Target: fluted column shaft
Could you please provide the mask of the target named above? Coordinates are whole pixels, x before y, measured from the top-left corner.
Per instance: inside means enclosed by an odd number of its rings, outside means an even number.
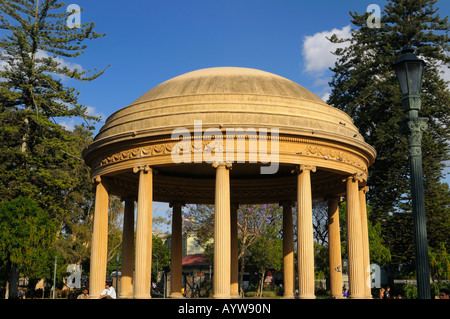
[[[288,201],[284,201],[279,204],[283,207],[283,269],[284,289],[283,298],[294,298],[294,252],[293,229],[292,203]]]
[[[173,207],[172,222],[171,252],[171,298],[182,298],[183,296],[181,292],[182,286],[182,213],[182,203],[178,202],[170,203],[170,206]]]
[[[95,178],[96,185],[95,198],[94,222],[93,227],[91,252],[90,269],[90,298],[95,299],[99,298],[100,294],[103,290],[105,286],[106,276],[107,257],[108,235],[108,192],[100,177]]]
[[[359,190],[359,199],[361,219],[361,227],[363,262],[364,275],[365,291],[366,298],[372,298],[371,291],[371,285],[370,274],[371,276],[370,267],[369,243],[368,226],[367,211],[366,202],[366,192],[368,191],[368,187],[364,187]]]
[[[135,270],[134,297],[136,299],[151,299],[150,290],[152,251],[152,202],[153,200],[152,169],[147,166],[135,168],[134,172],[139,172],[138,205],[137,211],[136,234]]]
[[[231,168],[231,164],[219,163],[214,163],[213,165],[216,169],[215,198],[214,234],[214,278],[213,282],[214,288],[214,298],[230,298],[230,278],[231,255],[230,218],[230,193],[229,168]]]
[[[347,231],[348,253],[349,290],[350,294],[350,298],[356,299],[365,298],[364,266],[363,261],[362,236],[361,218],[359,200],[358,180],[353,176],[346,179],[347,215]]]
[[[298,172],[297,197],[298,225],[298,232],[297,236],[298,240],[298,261],[299,299],[315,299],[314,288],[314,254],[313,233],[312,210],[311,177],[310,172],[317,170],[314,166],[300,165]]]
[[[119,292],[119,298],[133,298],[133,287],[132,280],[133,282],[134,262],[134,210],[135,208],[134,199],[130,198],[125,198],[124,222],[123,225],[122,253],[121,285]]]
[[[334,298],[339,299],[343,297],[342,292],[342,272],[341,243],[340,234],[339,211],[339,197],[332,197],[328,199],[328,231],[329,259],[330,279],[331,293],[331,297]]]
[[[239,297],[238,271],[238,235],[237,214],[239,205],[235,203],[232,203],[230,209],[230,218],[230,223],[231,232],[230,230],[231,242],[231,258],[230,281],[230,291],[231,297],[235,298]]]

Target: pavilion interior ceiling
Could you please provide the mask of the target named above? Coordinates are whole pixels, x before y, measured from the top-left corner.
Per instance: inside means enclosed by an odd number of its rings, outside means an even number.
[[[297,191],[297,176],[294,171],[296,165],[280,165],[276,174],[260,174],[260,164],[234,163],[230,172],[230,192],[231,201],[241,204],[272,203],[278,203],[282,200],[289,200],[296,201]],[[188,164],[164,165],[153,168],[155,173],[153,177],[154,186],[153,191],[154,201],[167,202],[180,200],[188,204],[214,204],[215,170],[211,164],[202,163]],[[345,194],[345,185],[342,181],[344,175],[318,168],[316,172],[311,174],[313,199],[322,199],[329,195]],[[120,196],[136,196],[138,191],[138,181],[139,175],[127,170],[106,177],[110,193]]]

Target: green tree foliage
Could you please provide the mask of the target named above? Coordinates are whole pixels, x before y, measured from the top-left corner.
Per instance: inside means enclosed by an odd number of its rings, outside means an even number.
[[[169,272],[170,258],[171,254],[168,245],[164,242],[162,238],[153,235],[152,240],[152,281],[157,282],[157,276],[158,272],[163,272],[161,271]]]
[[[436,248],[432,248],[429,253],[430,259],[431,277],[432,275],[433,280],[437,280],[437,282],[443,281],[450,280],[450,254],[448,254],[444,242],[441,242]]]
[[[392,257],[389,242],[382,235],[382,230],[385,226],[385,221],[381,220],[369,221],[373,210],[371,206],[367,204],[368,226],[370,260],[371,263],[376,263],[382,266],[387,266],[391,261]],[[347,245],[347,204],[345,201],[340,203],[339,208],[340,229],[342,258],[346,259],[348,258]]]
[[[240,264],[240,268],[239,272],[240,278],[239,280],[242,284],[244,270],[246,266],[247,259],[252,255],[250,248],[263,238],[266,240],[275,240],[273,236],[280,236],[282,225],[282,209],[277,204],[264,204],[260,205],[240,205],[238,211],[238,220],[237,224],[238,230],[238,236],[239,252],[238,256]],[[214,205],[189,205],[184,214],[184,218],[183,233],[195,236],[200,246],[204,247],[207,258],[212,261],[213,257],[214,219]],[[279,251],[282,252],[282,247]]]
[[[66,12],[66,5],[58,0],[0,0],[0,58],[2,62],[0,70],[0,176],[0,195],[3,200],[11,200],[21,196],[33,198],[36,203],[49,214],[51,220],[58,219],[58,228],[54,230],[59,239],[52,248],[66,263],[77,263],[85,258],[88,249],[90,214],[93,202],[88,170],[81,157],[81,151],[92,139],[92,125],[99,121],[98,117],[88,114],[88,109],[78,101],[79,92],[68,84],[77,81],[91,81],[103,74],[104,70],[83,70],[81,66],[76,67],[72,61],[86,51],[85,41],[104,36],[95,32],[93,23],[86,23],[76,28],[69,28],[66,23],[70,12]],[[67,130],[57,122],[74,117],[84,121],[83,125],[77,127],[72,131]]]
[[[57,221],[51,218],[47,212],[40,207],[36,202],[29,198],[19,197],[13,200],[0,202],[0,259],[2,264],[17,268],[21,272],[26,273],[29,278],[37,278],[46,277],[48,274],[49,265],[52,261],[51,256],[47,253],[56,238]]]
[[[400,122],[407,116],[402,107],[399,87],[392,66],[404,46],[414,47],[418,56],[426,61],[427,65],[424,72],[421,116],[429,118],[429,127],[422,139],[423,166],[427,221],[428,227],[434,231],[429,233],[430,244],[435,245],[444,237],[448,237],[449,220],[448,191],[441,183],[445,161],[449,160],[450,114],[450,93],[448,85],[442,78],[443,69],[450,65],[450,39],[448,35],[450,28],[447,16],[443,18],[438,14],[437,0],[389,0],[381,15],[381,28],[370,28],[367,24],[368,13],[350,12],[353,27],[351,37],[343,40],[333,36],[329,39],[335,43],[346,43],[345,47],[336,50],[337,62],[332,69],[333,75],[331,82],[332,91],[328,103],[348,113],[353,119],[366,141],[377,149],[377,159],[369,171],[369,185],[368,202],[374,208],[370,217],[373,224],[379,221],[385,221],[382,235],[392,253],[392,261],[401,263],[410,261],[414,255],[410,245],[413,241],[412,232],[406,230],[412,228],[410,194],[408,149],[406,137],[400,133]],[[399,235],[400,228],[405,231]]]
[[[63,78],[84,81],[90,81],[101,75],[103,71],[89,75],[89,71],[71,69],[62,63],[61,58],[74,58],[82,54],[86,48],[83,41],[103,36],[93,31],[94,23],[84,24],[79,28],[69,29],[66,25],[67,14],[63,4],[55,0],[34,1],[12,0],[0,0],[0,28],[5,30],[6,35],[0,39],[0,58],[3,62],[0,72],[0,89],[1,127],[2,147],[8,152],[2,152],[2,178],[1,193],[7,198],[15,198],[21,195],[34,197],[55,215],[63,214],[60,203],[64,203],[68,192],[60,191],[69,189],[73,180],[69,177],[70,173],[56,170],[63,163],[73,164],[73,159],[80,157],[73,151],[73,143],[79,142],[76,135],[68,133],[62,126],[57,124],[58,119],[70,117],[78,117],[88,121],[98,121],[98,118],[87,113],[87,108],[78,102],[78,92],[73,88],[64,86]]]
[[[266,227],[264,232],[261,237],[256,240],[249,248],[248,266],[248,270],[253,270],[259,272],[259,282],[257,291],[257,295],[261,296],[263,290],[265,277],[267,270],[282,270],[283,248],[283,244],[282,239],[279,235],[278,229],[272,225]]]

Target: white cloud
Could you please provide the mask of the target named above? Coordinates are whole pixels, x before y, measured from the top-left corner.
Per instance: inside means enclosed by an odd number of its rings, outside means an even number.
[[[326,102],[330,96],[332,94],[329,92],[325,92],[321,97],[322,100]]]
[[[60,120],[58,124],[64,127],[66,130],[73,131],[75,127],[76,124],[77,126],[76,120],[73,118],[69,118],[71,119],[66,119],[61,121]]]
[[[48,58],[50,57],[55,61],[60,64],[60,67],[66,67],[71,70],[79,69],[78,70],[80,73],[83,69],[81,65],[76,63],[73,63],[66,61],[59,57],[58,56],[54,57],[53,54],[51,57],[47,52],[40,50],[38,50],[36,54],[36,58],[39,59]]]
[[[302,53],[304,57],[305,72],[319,72],[321,73],[327,70],[334,65],[336,58],[331,52],[335,51],[338,48],[347,46],[347,43],[343,43],[335,44],[326,39],[329,38],[334,34],[339,38],[349,38],[351,35],[351,28],[349,24],[341,29],[336,28],[329,31],[318,32],[311,36],[306,36],[303,43],[303,49]]]
[[[331,80],[331,76],[329,68],[333,66],[336,60],[336,56],[332,54],[337,48],[342,48],[348,45],[349,43],[343,43],[335,44],[328,40],[334,33],[339,38],[351,38],[351,28],[349,24],[340,29],[335,28],[329,31],[318,32],[310,36],[305,36],[302,48],[302,53],[304,61],[304,71],[313,76],[314,80],[313,86],[316,94],[321,97],[322,100],[326,101],[330,95],[330,89],[327,83]]]
[[[95,107],[90,106],[86,106],[87,110],[86,111],[87,115],[99,117],[101,119],[100,122],[104,122],[105,120],[105,115],[96,111]]]

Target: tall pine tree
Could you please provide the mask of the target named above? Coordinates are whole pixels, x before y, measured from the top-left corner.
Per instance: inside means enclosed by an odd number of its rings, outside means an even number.
[[[448,195],[448,189],[441,186],[445,161],[449,160],[450,114],[450,95],[449,84],[442,79],[443,68],[447,68],[450,63],[450,45],[448,17],[442,18],[439,14],[436,6],[437,0],[388,0],[381,17],[381,24],[378,29],[367,23],[369,13],[350,12],[353,27],[350,39],[340,39],[335,35],[329,39],[335,43],[347,43],[345,47],[334,51],[337,61],[332,69],[333,75],[330,85],[332,90],[328,103],[346,112],[351,116],[367,142],[377,149],[377,159],[370,169],[368,201],[373,208],[371,218],[385,221],[406,220],[402,218],[389,219],[394,213],[411,213],[408,150],[406,137],[400,133],[400,121],[405,118],[406,114],[402,107],[400,90],[392,67],[404,46],[410,46],[416,49],[416,54],[427,63],[424,73],[422,92],[422,109],[419,115],[429,118],[429,127],[423,137],[422,147],[425,194],[428,220],[428,227],[435,227],[429,224],[436,220],[446,220],[447,239],[450,227],[448,215],[450,214],[448,204],[437,209],[436,204],[442,201]]]
[[[78,93],[74,88],[65,86],[72,79],[82,81],[92,81],[105,71],[94,72],[72,69],[61,62],[63,58],[75,58],[84,53],[86,46],[82,42],[104,36],[93,31],[94,23],[86,23],[77,28],[68,28],[67,19],[71,13],[66,11],[65,4],[57,0],[0,0],[0,28],[4,30],[6,35],[0,39],[0,57],[2,61],[0,72],[0,117],[2,144],[3,149],[1,162],[2,170],[0,194],[13,199],[21,195],[40,197],[39,202],[50,205],[55,203],[48,198],[62,194],[57,189],[67,189],[67,177],[54,172],[63,162],[78,156],[73,151],[71,144],[76,138],[56,122],[63,118],[77,117],[85,120],[89,130],[92,121],[99,121],[97,117],[88,114],[87,107],[78,102]]]
[[[6,201],[21,197],[30,197],[54,219],[58,220],[59,226],[57,234],[62,231],[67,235],[71,233],[76,236],[76,222],[83,218],[92,201],[87,169],[81,157],[80,147],[91,139],[92,124],[100,119],[87,113],[87,107],[79,103],[77,89],[66,85],[75,81],[91,81],[103,74],[104,70],[91,72],[68,67],[64,61],[71,60],[83,54],[86,48],[85,41],[105,36],[94,31],[94,23],[86,23],[71,29],[66,22],[73,12],[67,12],[66,5],[58,0],[0,0],[0,26],[1,32],[0,43],[0,201]],[[86,122],[74,132],[69,131],[59,124],[59,120],[74,117],[82,119]],[[12,272],[17,274],[22,265],[12,264]]]

